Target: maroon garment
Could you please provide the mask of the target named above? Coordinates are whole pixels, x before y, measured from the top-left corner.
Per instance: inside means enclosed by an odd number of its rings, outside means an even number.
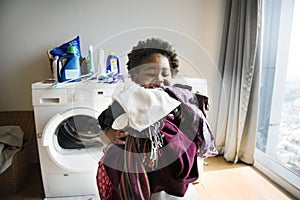
[[[197,180],[198,176],[197,157],[197,145],[193,142],[179,129],[173,123],[168,120],[166,120],[163,128],[161,132],[164,136],[167,146],[160,150],[161,155],[159,159],[159,166],[163,165],[164,167],[158,170],[153,171],[148,173],[148,176],[151,187],[151,192],[155,193],[164,190],[166,193],[177,196],[184,196],[189,184]]]
[[[197,161],[197,145],[193,142],[170,121],[166,119],[161,132],[164,136],[164,143],[166,146],[161,149],[159,158],[158,159],[158,165],[157,170],[152,170],[149,168],[137,158],[130,157],[131,165],[139,164],[145,168],[149,181],[151,193],[155,193],[163,190],[171,195],[180,196],[184,196],[188,186],[188,184],[193,182],[198,178]],[[127,173],[126,171],[124,161],[124,154],[120,150],[124,147],[122,146],[113,145],[106,153],[103,162],[108,175],[112,183],[115,193],[117,193],[122,175],[126,173],[130,175],[135,173]],[[132,183],[135,181],[130,179]],[[119,195],[118,194],[114,194],[113,196]],[[141,180],[135,180],[136,182]]]

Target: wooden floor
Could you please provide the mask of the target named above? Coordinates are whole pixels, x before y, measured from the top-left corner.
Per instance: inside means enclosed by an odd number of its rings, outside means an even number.
[[[201,183],[194,184],[198,192],[199,200],[247,200],[284,200],[295,199],[251,166],[243,164],[234,164],[226,162],[222,157],[213,157],[206,160],[208,165],[204,167],[204,172]],[[36,164],[32,166],[30,178],[16,194],[0,195],[0,200],[40,200],[44,198],[43,192],[41,176],[39,172],[39,166]]]
[[[253,167],[245,164],[234,164],[226,162],[222,157],[207,158],[208,166],[204,166],[204,172],[201,183],[195,184],[195,186],[198,192],[199,200],[258,200],[284,200],[295,199],[289,194],[280,187],[274,183],[269,179],[263,175]]]

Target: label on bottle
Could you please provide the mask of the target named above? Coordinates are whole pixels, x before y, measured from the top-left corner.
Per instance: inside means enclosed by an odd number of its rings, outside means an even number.
[[[112,58],[111,60],[110,58],[110,62],[111,72],[116,73],[118,73],[118,64],[117,59]]]
[[[70,79],[78,78],[80,75],[80,70],[76,69],[66,69],[65,72],[65,78],[69,80]]]

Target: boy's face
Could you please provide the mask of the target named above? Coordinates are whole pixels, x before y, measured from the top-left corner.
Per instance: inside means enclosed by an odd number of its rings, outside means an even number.
[[[152,88],[159,87],[163,85],[171,85],[171,73],[170,66],[168,58],[158,53],[155,53],[144,59],[141,64],[136,71],[133,76],[132,79],[141,86],[145,88]]]

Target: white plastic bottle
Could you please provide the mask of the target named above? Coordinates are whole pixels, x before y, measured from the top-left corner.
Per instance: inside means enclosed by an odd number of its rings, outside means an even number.
[[[98,74],[100,75],[104,75],[106,70],[105,61],[105,54],[103,49],[97,49],[97,66]]]
[[[88,55],[88,61],[89,73],[94,74],[95,72],[94,62],[93,57],[93,46],[91,45],[89,46]]]

